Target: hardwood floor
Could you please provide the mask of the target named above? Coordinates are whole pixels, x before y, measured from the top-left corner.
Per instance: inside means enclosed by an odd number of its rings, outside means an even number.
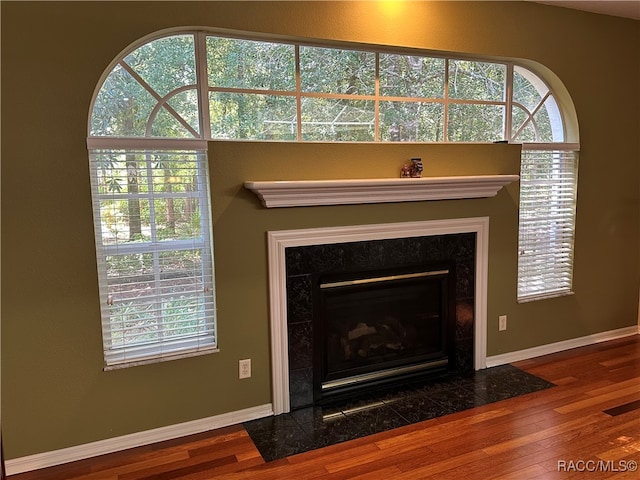
[[[382,479],[402,480],[425,479],[451,480],[602,479],[638,479],[640,475],[634,468],[640,460],[640,335],[629,337],[517,363],[517,367],[558,385],[552,388],[297,455],[265,463],[244,428],[236,426],[42,470],[10,476],[9,480],[201,480],[207,479],[288,480],[323,479],[339,480]]]

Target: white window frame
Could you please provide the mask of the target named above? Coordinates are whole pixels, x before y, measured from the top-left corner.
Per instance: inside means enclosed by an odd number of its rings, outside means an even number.
[[[126,155],[133,150],[91,150],[91,164],[92,190],[96,223],[96,246],[98,265],[105,365],[105,369],[110,369],[209,353],[217,351],[215,316],[215,298],[209,187],[207,168],[206,150],[182,150],[176,153],[188,155],[197,170],[198,186],[193,193],[177,195],[196,201],[201,212],[199,235],[188,239],[157,239],[154,207],[150,208],[150,240],[134,242],[104,241],[102,210],[103,202],[129,199],[129,193],[100,193],[98,169],[103,155]],[[117,255],[134,256],[149,255],[154,266],[152,278],[144,282],[153,285],[152,292],[158,292],[151,297],[138,289],[135,301],[125,292],[118,291],[122,284],[118,278],[111,280],[108,271],[108,257]],[[189,283],[189,292],[173,292],[163,279],[161,262],[163,253],[190,251],[199,251],[202,264],[202,273],[194,272],[185,278]],[[141,341],[127,333],[129,329],[119,315],[117,307],[124,302],[153,306],[159,313],[156,319],[158,338],[152,341]],[[189,302],[192,307],[196,304],[204,313],[200,318],[198,326],[192,327],[192,331],[178,336],[165,332],[164,328],[184,328],[174,315],[166,313],[163,306],[165,301]],[[151,175],[145,175],[147,190],[135,196],[139,199],[148,201],[150,205],[167,197],[154,191]],[[148,170],[152,169],[152,155],[171,153],[175,150],[147,150],[135,153]]]

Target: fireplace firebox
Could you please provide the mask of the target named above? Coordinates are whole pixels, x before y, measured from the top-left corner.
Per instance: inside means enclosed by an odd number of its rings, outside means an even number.
[[[409,267],[314,276],[314,291],[314,403],[321,403],[372,388],[441,372],[454,368],[455,292],[455,270],[450,263],[413,265]]]

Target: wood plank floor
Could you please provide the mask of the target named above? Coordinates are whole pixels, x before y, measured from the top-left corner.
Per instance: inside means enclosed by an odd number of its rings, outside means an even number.
[[[634,468],[640,460],[640,335],[629,337],[517,363],[518,367],[558,385],[553,388],[282,459],[265,463],[244,428],[236,426],[33,472],[10,476],[9,480],[201,480],[207,479],[286,480],[327,479],[336,480],[385,479],[402,480],[435,479],[439,480],[614,479],[639,479],[640,475]]]

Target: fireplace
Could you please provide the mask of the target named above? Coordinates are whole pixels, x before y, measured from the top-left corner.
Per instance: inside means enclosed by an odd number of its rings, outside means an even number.
[[[401,382],[454,368],[455,364],[454,346],[455,316],[455,265],[448,263],[426,264],[333,274],[315,275],[313,283],[313,353],[313,392],[314,404],[351,395],[379,386]]]
[[[449,280],[454,286],[453,300],[455,313],[449,312],[449,319],[453,318],[453,346],[449,356],[449,368],[462,373],[486,367],[486,321],[489,227],[489,217],[468,218],[332,227],[324,227],[268,232],[271,352],[272,400],[273,411],[276,415],[307,406],[314,403],[314,296],[314,283],[318,277],[348,274],[358,271],[382,271],[395,268],[401,269],[449,262],[454,275]]]

